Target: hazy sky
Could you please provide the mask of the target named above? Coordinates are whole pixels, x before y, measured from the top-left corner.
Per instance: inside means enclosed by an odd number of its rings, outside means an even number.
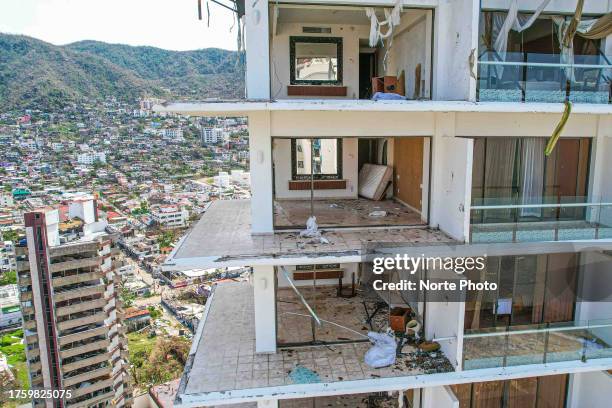
[[[206,1],[202,0],[203,21],[197,19],[197,0],[0,0],[0,32],[27,35],[58,45],[81,40],[93,40],[134,45],[146,45],[175,50],[187,50],[212,47],[228,49],[236,49],[236,27],[233,21],[234,17],[230,11],[212,3],[210,5],[211,16],[210,27],[207,27]]]

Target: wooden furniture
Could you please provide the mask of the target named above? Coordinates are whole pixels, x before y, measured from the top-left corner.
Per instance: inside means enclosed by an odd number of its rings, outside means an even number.
[[[314,180],[313,185],[314,190],[325,190],[346,189],[346,180]],[[289,190],[311,190],[311,180],[289,180]]]
[[[288,96],[309,96],[332,97],[345,97],[347,94],[347,86],[323,85],[287,85],[287,92]]]
[[[382,76],[380,77],[372,77],[372,93],[380,92],[387,93],[395,93],[400,95],[404,95],[403,88],[400,84],[397,76]]]

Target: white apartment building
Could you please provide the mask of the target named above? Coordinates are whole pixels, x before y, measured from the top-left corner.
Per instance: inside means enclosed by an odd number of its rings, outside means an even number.
[[[222,128],[203,127],[201,135],[202,140],[202,144],[215,144],[224,142],[228,140],[229,136],[226,131]]]
[[[12,195],[9,193],[4,193],[0,194],[0,207],[10,207],[14,205],[14,201]]]
[[[21,323],[22,318],[19,301],[19,293],[18,286],[15,284],[0,286],[0,328],[4,328],[13,327]]]
[[[106,163],[106,154],[103,152],[99,152],[87,151],[77,155],[77,161],[79,164],[90,165],[94,164],[95,162]]]
[[[154,221],[163,228],[178,228],[187,226],[187,224],[189,217],[189,211],[185,208],[172,205],[163,206],[155,207],[151,209],[151,216]]]
[[[183,134],[183,130],[179,127],[175,128],[165,128],[160,130],[161,135],[164,139],[168,140],[179,141],[183,141],[184,139]]]
[[[612,183],[609,178],[612,153],[611,57],[612,53],[612,3],[598,0],[361,0],[281,2],[236,2],[246,31],[246,101],[171,103],[155,107],[160,112],[200,116],[247,117],[250,148],[251,200],[215,201],[170,255],[163,268],[167,271],[245,266],[253,267],[250,283],[221,283],[214,288],[195,336],[174,406],[181,407],[223,406],[258,407],[386,406],[401,407],[608,407],[612,396],[612,258]],[[456,259],[487,254],[481,274],[449,275],[437,267],[418,268],[413,276],[400,269],[373,274],[374,258],[397,255]],[[444,292],[429,289],[375,290],[376,279],[391,283],[442,278],[494,282],[497,289]],[[392,364],[377,368],[365,362],[372,345],[367,335],[396,326],[392,338],[396,352]],[[565,100],[573,107],[556,143],[551,137],[566,108]],[[313,215],[320,230],[304,228]]]

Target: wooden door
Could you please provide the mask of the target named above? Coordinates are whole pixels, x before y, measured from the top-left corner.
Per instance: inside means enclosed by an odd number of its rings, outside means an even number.
[[[537,408],[564,408],[565,406],[567,391],[567,386],[568,374],[562,374],[560,375],[554,375],[538,377]]]
[[[422,208],[423,159],[424,145],[424,138],[420,137],[398,137],[394,139],[394,196],[420,212]]]

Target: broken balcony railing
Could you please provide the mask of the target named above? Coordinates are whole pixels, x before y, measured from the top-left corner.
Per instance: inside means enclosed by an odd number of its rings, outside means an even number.
[[[527,325],[486,329],[466,330],[464,336],[463,369],[467,370],[535,364],[542,364],[569,361],[580,361],[585,362],[592,359],[612,358],[612,319],[595,320]]]
[[[488,52],[481,55],[478,62],[478,101],[515,102],[540,102],[561,103],[567,100],[578,103],[586,103],[607,104],[612,103],[612,70],[611,57],[602,54],[596,55],[575,55],[573,63],[561,63],[560,54],[507,53],[503,59],[493,53]]]
[[[475,205],[471,205],[470,222],[470,242],[475,243],[498,242],[529,242],[587,240],[612,238],[612,202],[585,202],[584,198],[578,197],[569,197],[561,200],[544,198],[539,200],[542,204],[508,204],[507,200],[493,199],[477,200]]]

